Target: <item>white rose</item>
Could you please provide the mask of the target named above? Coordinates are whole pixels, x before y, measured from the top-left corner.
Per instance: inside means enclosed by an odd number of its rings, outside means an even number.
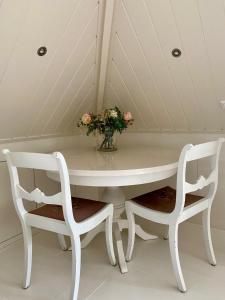
[[[118,116],[118,115],[117,111],[113,110],[110,111],[110,116],[113,118],[117,118]]]

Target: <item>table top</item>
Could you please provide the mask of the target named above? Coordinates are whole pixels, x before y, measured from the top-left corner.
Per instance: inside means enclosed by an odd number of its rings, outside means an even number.
[[[85,146],[81,146],[71,149],[64,149],[60,151],[64,156],[66,160],[70,176],[71,184],[91,186],[120,186],[140,184],[164,179],[176,174],[178,162],[180,152],[173,149],[140,145],[131,146],[129,145],[121,145],[117,151],[111,152],[102,152],[98,151],[92,147]],[[48,176],[53,179],[57,180],[56,176],[52,173],[48,172]]]

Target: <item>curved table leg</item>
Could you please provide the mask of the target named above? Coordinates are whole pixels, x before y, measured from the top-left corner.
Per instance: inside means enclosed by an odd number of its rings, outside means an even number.
[[[143,230],[143,229],[140,225],[136,224],[135,227],[135,231],[136,235],[137,235],[144,240],[151,240],[156,239],[159,237],[155,235],[153,235],[151,234]],[[127,219],[118,219],[117,222],[119,226],[120,231],[122,231],[124,229],[128,229],[128,223]]]
[[[120,268],[121,273],[123,274],[128,272],[127,264],[126,262],[125,255],[124,251],[122,238],[120,228],[118,223],[116,222],[114,222],[113,227],[114,231],[114,235],[116,244],[118,260],[118,264]]]
[[[100,233],[105,231],[105,223],[101,223],[101,224],[86,234],[84,238],[82,240],[81,244],[81,248],[84,248],[89,245],[90,242]]]
[[[158,236],[150,234],[143,230],[143,228],[139,225],[136,224],[135,228],[135,232],[138,236],[144,240],[153,240],[158,238]]]

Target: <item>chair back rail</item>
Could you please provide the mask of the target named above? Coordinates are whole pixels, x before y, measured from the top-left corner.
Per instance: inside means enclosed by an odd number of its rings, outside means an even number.
[[[54,154],[56,155],[39,153],[18,152],[10,152],[9,150],[5,149],[4,151],[3,149],[3,154],[7,155],[7,153],[10,157],[10,161],[11,165],[20,168],[35,169],[39,170],[56,171],[58,170],[58,167],[56,159],[57,153]]]
[[[218,139],[217,141],[207,142],[209,143],[204,143],[196,145],[191,145],[191,147],[186,153],[185,161],[191,161],[200,159],[206,157],[212,156],[217,154],[218,150],[218,146],[222,143],[223,143],[222,139]]]
[[[207,186],[209,186],[209,190],[208,195],[206,195],[207,200],[209,197],[212,205],[217,188],[218,182],[218,170],[219,156],[222,145],[225,139],[221,138],[218,140],[193,146],[192,144],[185,145],[183,149],[180,156],[178,165],[177,182],[177,186],[176,203],[175,208],[172,214],[176,215],[177,217],[181,215],[184,209],[185,201],[185,194],[195,192],[202,189]],[[210,174],[206,179],[204,175],[200,175],[196,182],[192,184],[186,181],[186,173],[187,163],[191,161],[197,161],[201,159],[209,156],[210,162]]]

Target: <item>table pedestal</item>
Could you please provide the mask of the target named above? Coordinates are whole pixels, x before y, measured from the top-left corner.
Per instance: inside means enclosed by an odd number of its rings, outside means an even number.
[[[125,211],[125,197],[120,187],[106,187],[103,193],[102,197],[102,201],[109,203],[113,203],[114,206],[113,229],[115,240],[118,258],[119,268],[120,266],[121,273],[125,273],[128,271],[124,253],[123,244],[122,240],[121,233],[123,229],[128,229],[128,221],[121,218],[121,214]],[[98,234],[105,231],[105,224],[103,223],[91,231],[87,233],[83,239],[81,244],[82,248],[86,247],[95,237]],[[135,230],[136,234],[141,238],[145,240],[149,240],[158,238],[157,236],[149,234],[142,229],[140,225],[136,225]]]

